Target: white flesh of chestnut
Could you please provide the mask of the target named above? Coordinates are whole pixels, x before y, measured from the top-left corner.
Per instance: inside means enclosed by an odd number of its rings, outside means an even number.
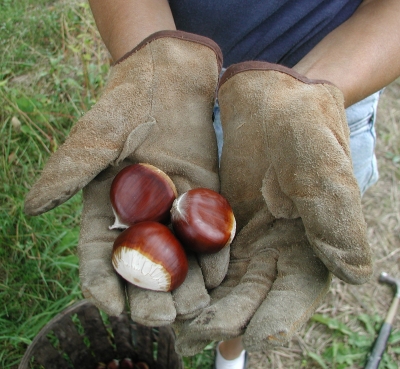
[[[169,274],[163,266],[154,262],[139,252],[128,247],[120,247],[112,259],[113,265],[117,272],[127,281],[137,286],[148,289],[159,291],[168,291],[171,284],[171,279]]]

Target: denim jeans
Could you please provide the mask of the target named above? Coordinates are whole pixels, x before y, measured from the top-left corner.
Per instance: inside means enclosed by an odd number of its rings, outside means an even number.
[[[350,147],[353,165],[354,174],[358,182],[359,187],[362,194],[372,185],[378,180],[378,174],[377,163],[375,153],[375,147],[376,137],[375,128],[376,114],[379,97],[381,92],[378,92],[370,96],[346,109],[346,114],[350,131]],[[216,134],[218,146],[218,153],[220,159],[223,142],[223,136],[220,118],[220,110],[217,102],[214,107],[214,127]]]

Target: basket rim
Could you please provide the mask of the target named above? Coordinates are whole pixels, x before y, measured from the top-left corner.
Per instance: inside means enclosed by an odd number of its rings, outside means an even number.
[[[29,345],[23,356],[19,365],[17,369],[24,369],[28,368],[29,362],[36,344],[41,338],[41,337],[45,335],[50,331],[54,324],[65,317],[65,316],[70,314],[79,309],[83,306],[88,305],[95,305],[87,299],[83,299],[72,304],[68,307],[60,312],[52,318],[49,322],[45,324],[36,336]]]
[[[37,349],[42,346],[40,341],[46,338],[47,334],[55,329],[55,328],[63,319],[76,313],[79,314],[87,308],[91,309],[93,307],[99,311],[100,314],[101,310],[90,299],[83,299],[72,303],[63,310],[57,314],[44,325],[29,345],[26,350],[18,366],[18,369],[29,369],[31,360]],[[144,326],[142,327],[151,328],[162,329],[163,333],[167,336],[175,340],[175,333],[171,327],[148,327]],[[172,360],[172,361],[169,365],[173,364],[175,368],[183,369],[183,361],[181,356],[175,352],[177,358]],[[117,325],[113,328],[113,332],[122,323],[116,323],[120,319],[116,318],[115,322]],[[130,321],[136,326],[134,327],[143,326],[139,323]],[[112,326],[114,324],[110,322]],[[167,329],[167,331],[163,330]]]

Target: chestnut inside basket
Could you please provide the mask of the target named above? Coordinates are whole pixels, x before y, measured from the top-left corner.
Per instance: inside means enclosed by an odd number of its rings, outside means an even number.
[[[94,369],[99,362],[107,363],[114,359],[130,358],[134,362],[146,362],[150,369],[183,369],[183,363],[181,357],[175,352],[174,345],[175,338],[173,330],[169,327],[150,328],[133,322],[125,312],[120,317],[111,317],[101,312],[91,303],[87,300],[82,300],[61,312],[45,325],[29,346],[23,357],[18,369]]]

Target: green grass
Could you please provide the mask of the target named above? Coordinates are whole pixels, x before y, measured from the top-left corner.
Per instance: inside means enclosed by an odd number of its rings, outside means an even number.
[[[322,368],[344,369],[356,366],[364,366],[369,356],[370,352],[379,330],[383,322],[381,317],[377,315],[371,316],[366,314],[362,314],[356,318],[362,328],[357,331],[354,331],[338,319],[316,313],[311,320],[326,326],[331,331],[332,337],[332,341],[331,345],[325,347],[320,354],[313,352],[308,352],[308,357]],[[398,354],[400,351],[397,346],[400,341],[400,331],[394,329],[389,339],[387,349],[382,358],[380,365],[380,369],[394,369],[398,368],[397,363],[390,354]]]
[[[76,3],[65,5],[43,0],[37,1],[0,1],[0,66],[0,131],[2,143],[0,193],[1,204],[0,259],[0,295],[2,308],[0,318],[0,368],[14,368],[19,362],[28,345],[45,323],[64,308],[82,297],[79,284],[76,248],[79,232],[79,222],[81,207],[81,198],[79,194],[57,209],[38,217],[27,217],[23,211],[23,199],[48,157],[64,140],[73,122],[94,103],[96,96],[103,85],[109,67],[106,54],[102,50],[87,5]]]

